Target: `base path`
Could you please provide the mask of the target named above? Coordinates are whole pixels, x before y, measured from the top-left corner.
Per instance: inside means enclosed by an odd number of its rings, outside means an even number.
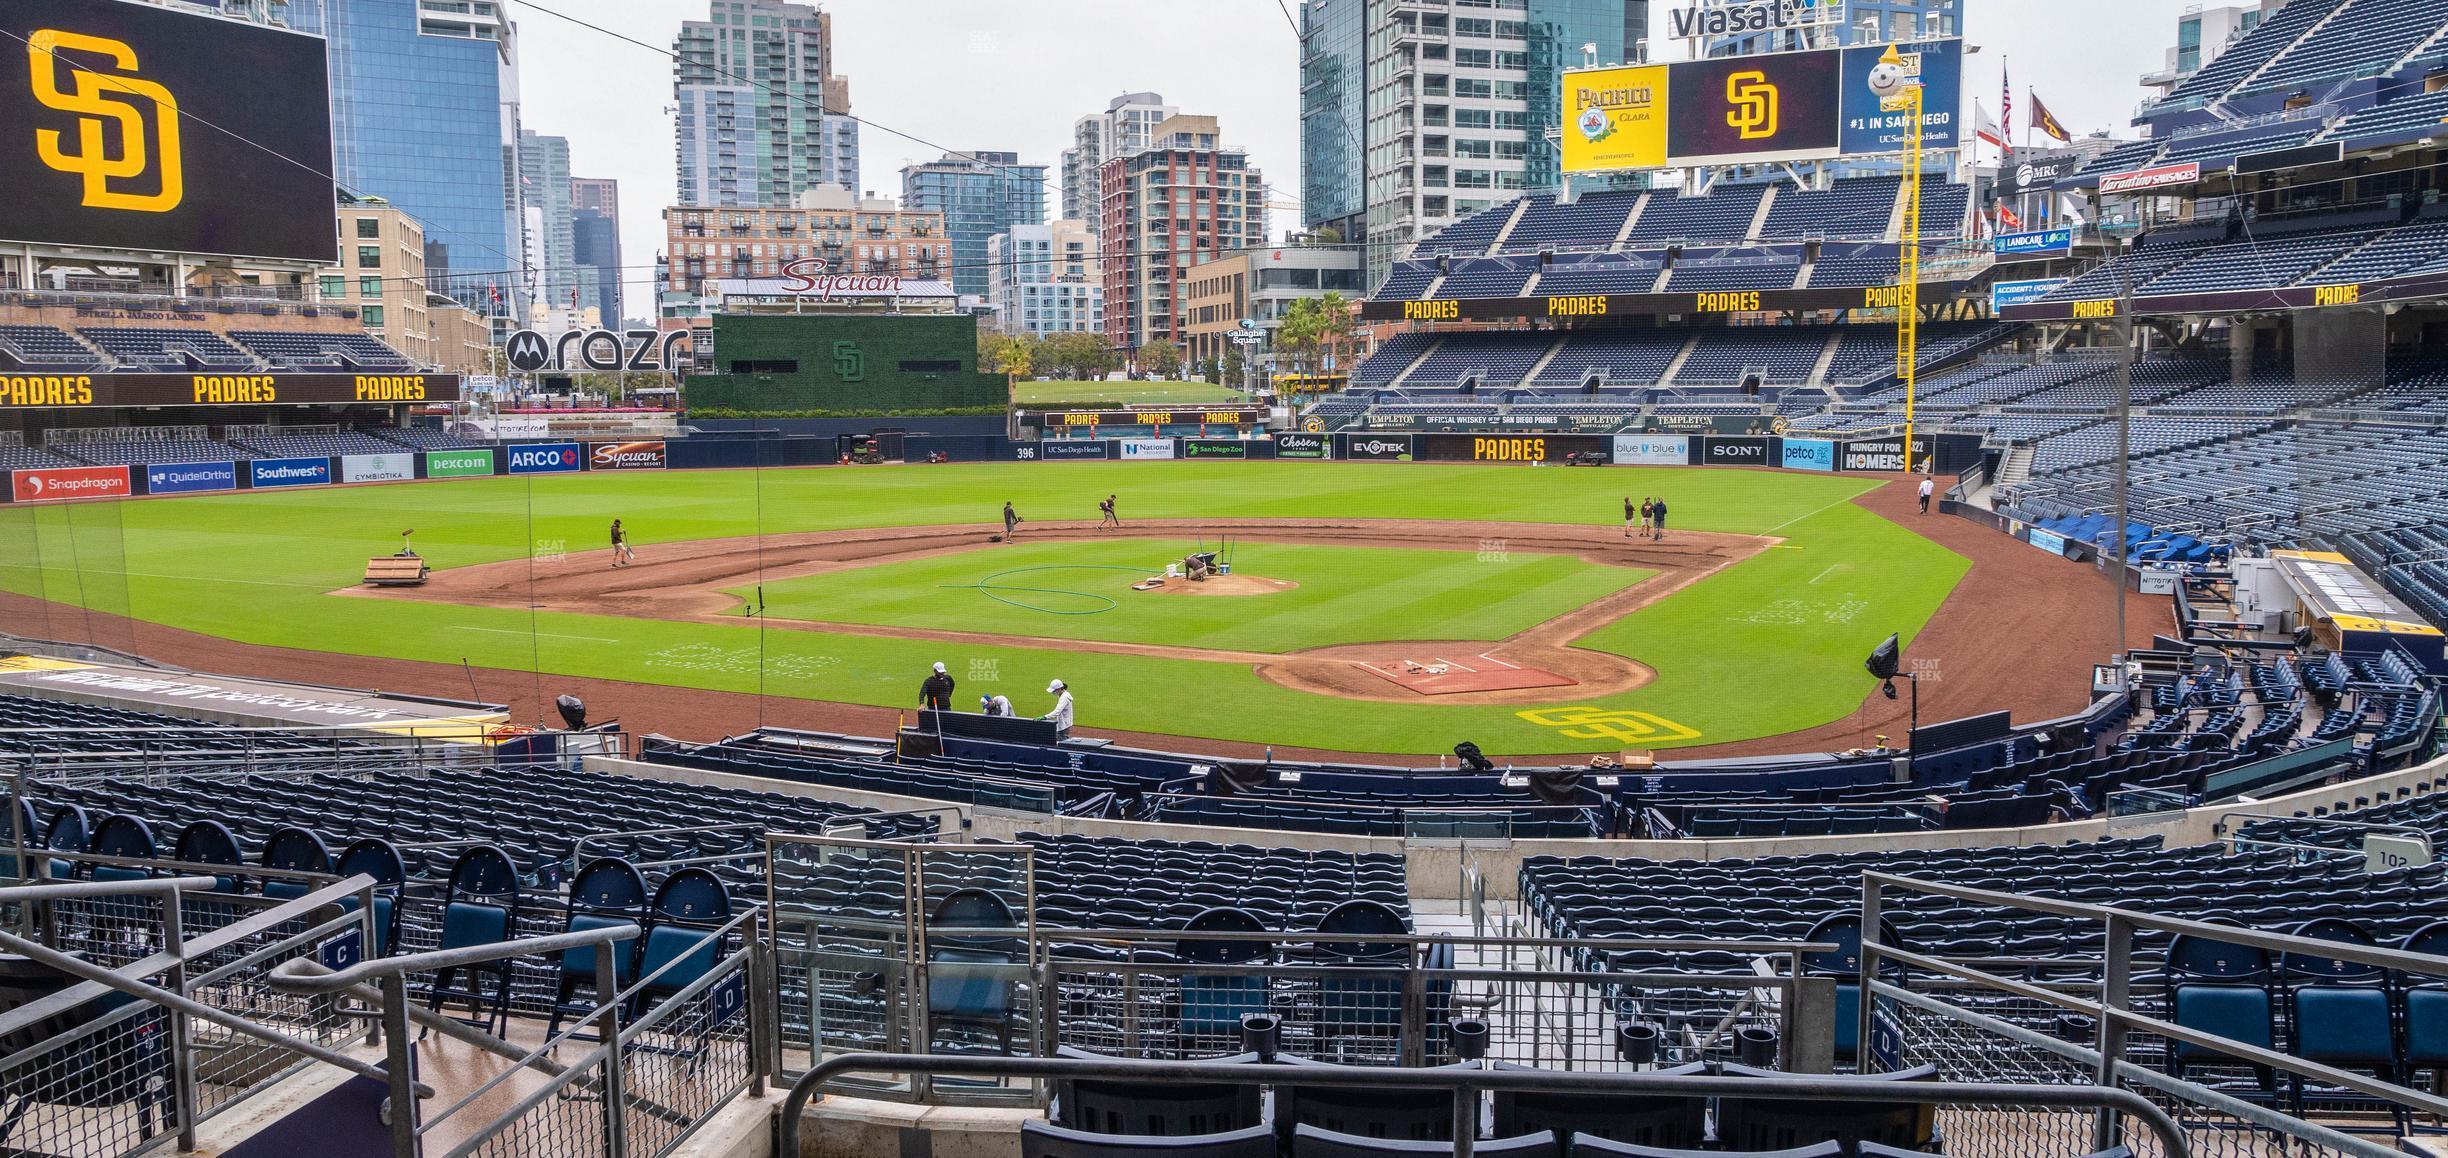
[[[1136,521],[1127,526],[1129,535],[1164,538],[1227,534],[1240,541],[1477,552],[1496,540],[1510,553],[1573,556],[1595,564],[1656,571],[1656,575],[1503,639],[1386,641],[1277,653],[767,617],[767,627],[943,642],[1030,647],[1246,665],[1263,679],[1314,695],[1408,704],[1433,695],[1439,703],[1520,705],[1550,703],[1559,687],[1592,697],[1630,691],[1654,678],[1651,669],[1623,656],[1570,646],[1580,637],[1774,544],[1768,537],[1678,531],[1664,543],[1627,537],[1614,527],[1417,520],[1222,519]],[[994,532],[974,526],[929,526],[822,532],[683,542],[643,548],[635,565],[613,568],[609,550],[443,569],[422,587],[348,587],[336,595],[741,625],[740,599],[728,589],[961,552],[993,552]],[[1411,657],[1469,656],[1489,670],[1513,669],[1510,677],[1419,682],[1387,676]],[[1102,541],[1114,537],[1085,521],[1026,525],[1019,541]],[[1272,590],[1254,576],[1221,578],[1210,597],[1228,596],[1227,582],[1244,595]],[[1151,597],[1116,580],[1116,598]],[[1175,590],[1205,587],[1178,581]]]

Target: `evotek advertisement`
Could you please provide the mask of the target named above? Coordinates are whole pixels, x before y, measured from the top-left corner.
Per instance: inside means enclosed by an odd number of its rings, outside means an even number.
[[[590,444],[588,470],[602,470],[664,469],[667,465],[666,444],[659,440],[618,443],[602,443]]]
[[[15,501],[30,501],[127,496],[132,493],[130,469],[124,466],[18,469],[12,473],[12,493]]]
[[[255,460],[249,463],[251,486],[258,489],[329,484],[332,480],[331,463],[328,458],[310,457]]]
[[[431,451],[425,454],[426,474],[428,478],[479,477],[494,475],[494,452],[488,448],[463,450]]]
[[[507,453],[508,474],[515,475],[574,472],[581,469],[582,448],[576,443],[524,444],[509,447]]]
[[[337,259],[329,102],[324,39],[263,25],[118,0],[46,0],[0,6],[0,171],[9,174],[9,196],[0,199],[0,238],[22,242],[331,262]]]
[[[1298,459],[1323,460],[1331,457],[1331,436],[1318,433],[1294,432],[1280,432],[1275,435],[1276,457],[1280,459]]]
[[[1352,434],[1344,436],[1344,458],[1366,461],[1411,461],[1414,455],[1413,435]]]
[[[146,494],[166,494],[229,490],[238,488],[237,463],[224,461],[152,465],[144,467]]]
[[[1895,153],[1908,147],[1910,112],[1885,108],[1870,82],[1887,45],[1682,61],[1669,64],[1566,70],[1561,87],[1562,159],[1565,172],[1832,158],[1841,154]],[[1961,40],[1918,41],[1903,57],[1901,82],[1921,85],[1923,147],[1933,151],[1960,148]]]
[[[1620,434],[1613,437],[1612,460],[1616,465],[1682,466],[1689,462],[1688,437],[1683,435]]]

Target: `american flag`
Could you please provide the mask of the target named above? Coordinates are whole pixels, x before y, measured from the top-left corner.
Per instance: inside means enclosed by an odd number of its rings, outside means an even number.
[[[2001,103],[2000,122],[2006,133],[2007,139],[2001,143],[2004,150],[2010,153],[2012,148],[2011,137],[2011,130],[2014,123],[2010,78],[2006,62],[2002,57],[2001,62]]]

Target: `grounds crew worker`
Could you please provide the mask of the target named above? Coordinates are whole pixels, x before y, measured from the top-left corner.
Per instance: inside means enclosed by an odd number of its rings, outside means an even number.
[[[1058,695],[1053,710],[1040,718],[1052,721],[1059,732],[1067,733],[1071,729],[1074,718],[1074,699],[1065,682],[1059,678],[1052,681],[1047,688],[1047,693]]]
[[[955,689],[955,681],[949,675],[945,665],[939,661],[932,665],[932,671],[921,684],[921,709],[944,711],[950,710],[951,697]]]

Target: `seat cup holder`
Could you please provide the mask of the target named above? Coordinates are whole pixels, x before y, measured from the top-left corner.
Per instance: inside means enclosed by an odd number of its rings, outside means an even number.
[[[1452,1053],[1460,1061],[1476,1061],[1485,1057],[1490,1038],[1490,1027],[1484,1019],[1456,1017],[1448,1020],[1448,1030]]]
[[[1276,1016],[1263,1014],[1246,1014],[1241,1021],[1241,1033],[1244,1050],[1256,1054],[1261,1062],[1272,1062],[1280,1046],[1281,1022]]]
[[[1762,1026],[1746,1025],[1736,1030],[1736,1052],[1738,1060],[1744,1065],[1763,1069],[1775,1067],[1778,1051],[1778,1034],[1773,1030]]]
[[[1663,1033],[1657,1025],[1644,1022],[1631,1022],[1619,1025],[1616,1034],[1616,1050],[1620,1060],[1633,1065],[1647,1065],[1656,1062]]]

